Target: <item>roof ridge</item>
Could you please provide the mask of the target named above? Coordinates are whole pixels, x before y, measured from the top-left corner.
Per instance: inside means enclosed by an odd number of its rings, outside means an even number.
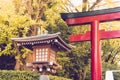
[[[28,36],[24,37],[21,37],[11,38],[12,40],[15,39],[19,39],[17,38],[22,39],[27,39],[31,38],[29,39],[34,38],[47,36],[48,37],[54,35],[60,35],[62,33],[60,32],[56,32],[58,33],[46,34],[33,36],[26,37]]]

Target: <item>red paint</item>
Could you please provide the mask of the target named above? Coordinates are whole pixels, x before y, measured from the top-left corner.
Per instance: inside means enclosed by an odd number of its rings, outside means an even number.
[[[91,40],[90,37],[90,31],[88,31],[84,34],[74,34],[70,35],[70,42],[75,42],[86,41]]]
[[[91,31],[88,31],[84,34],[74,34],[70,36],[70,42],[76,42],[87,41],[91,40],[91,36],[90,35]],[[100,39],[107,39],[120,38],[120,30],[110,31],[100,30]]]
[[[78,18],[80,17],[76,18],[74,18],[66,19],[66,23],[69,25],[74,25],[83,24],[90,23],[96,20],[101,21],[99,22],[104,21],[102,22],[107,21],[113,20],[120,19],[120,12],[116,13],[106,14],[91,16],[83,17]]]
[[[102,22],[114,20],[120,20],[120,12],[112,12],[114,13],[104,14],[91,16],[87,16],[75,18],[72,18],[66,19],[66,23],[69,25],[76,25],[85,24],[89,24],[87,23],[91,24],[91,32],[88,32],[84,34],[71,35],[70,37],[70,41],[72,42],[76,42],[83,41],[91,40],[91,80],[102,80],[102,65],[101,61],[100,46],[100,39],[118,38],[120,33],[120,31],[102,31],[104,30],[100,31],[99,28],[99,22]]]
[[[101,70],[101,62],[100,49],[100,43],[99,45],[100,41],[99,27],[99,21],[95,20],[96,21],[92,22],[91,27],[91,46],[92,44],[91,49],[91,66],[92,64],[91,68],[91,72],[92,72],[91,76],[91,80],[102,80],[102,76],[100,75],[102,75]]]

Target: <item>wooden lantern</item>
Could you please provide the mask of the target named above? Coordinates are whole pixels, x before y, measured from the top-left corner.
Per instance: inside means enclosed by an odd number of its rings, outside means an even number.
[[[18,46],[23,46],[33,51],[33,61],[31,63],[27,64],[29,67],[32,67],[33,71],[37,71],[41,73],[43,73],[47,71],[48,72],[55,73],[57,69],[61,68],[62,67],[58,64],[57,63],[56,56],[58,51],[65,51],[70,52],[70,51],[72,47],[63,41],[59,35],[61,33],[56,33],[54,34],[48,34],[37,36],[28,37],[24,38],[12,38],[13,41],[17,43]]]
[[[45,45],[41,46],[35,46],[33,47],[34,51],[33,60],[35,62],[46,62],[50,61],[56,63],[56,55],[57,51],[53,46],[53,48],[49,45]]]

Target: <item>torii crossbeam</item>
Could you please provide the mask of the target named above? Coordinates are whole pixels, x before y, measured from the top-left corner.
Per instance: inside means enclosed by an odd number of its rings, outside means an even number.
[[[92,11],[79,13],[62,13],[61,15],[64,21],[65,20],[67,24],[67,25],[71,26],[72,25],[76,25],[91,24],[91,31],[87,32],[84,34],[75,34],[70,36],[70,41],[73,42],[87,41],[90,40],[91,42],[91,80],[102,80],[102,65],[101,60],[100,45],[100,40],[103,39],[118,38],[120,38],[120,30],[113,31],[109,31],[99,30],[99,23],[102,22],[117,20],[120,20],[120,7],[116,7],[118,8],[114,8],[101,10]]]

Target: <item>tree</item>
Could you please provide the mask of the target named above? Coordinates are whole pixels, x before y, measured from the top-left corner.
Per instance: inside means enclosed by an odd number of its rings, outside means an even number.
[[[47,9],[50,4],[51,4],[51,0],[13,0],[14,4],[16,8],[16,12],[20,14],[21,15],[28,15],[30,19],[31,18],[35,23],[36,24],[31,25],[29,29],[28,36],[34,36],[40,34],[43,34],[44,30],[45,25],[44,27],[43,24],[44,23],[45,24],[43,20],[44,20],[44,13]],[[38,32],[39,29],[41,29],[41,31],[39,34]]]
[[[26,15],[35,23],[31,25],[29,25],[27,33],[25,33],[25,36],[34,36],[43,34],[45,30],[44,27],[46,27],[45,24],[44,20],[45,20],[44,16],[44,12],[48,9],[51,3],[51,0],[13,0],[14,5],[15,7],[15,11],[17,14],[22,16]],[[16,66],[18,66],[15,68],[20,69],[20,65],[22,66],[25,62],[25,59],[28,54],[24,52],[26,52],[26,50],[24,51],[25,50],[21,48],[19,51],[21,51],[16,53],[18,53],[17,62]],[[21,35],[20,35],[19,37],[25,37]],[[25,32],[20,33],[22,34]],[[21,64],[19,64],[20,62]]]
[[[29,29],[29,26],[34,24],[34,21],[30,19],[28,15],[20,15],[15,12],[15,7],[11,1],[0,1],[1,6],[0,7],[1,7],[0,12],[1,10],[0,17],[1,17],[0,24],[0,34],[1,32],[0,36],[1,40],[0,38],[0,47],[1,51],[0,52],[0,56],[3,55],[7,55],[16,56],[16,58],[18,58],[18,54],[16,53],[16,49],[13,47],[15,47],[11,40],[11,38],[15,37],[19,37],[26,36],[27,33]],[[4,6],[5,5],[7,6]]]
[[[73,45],[77,46],[70,54],[66,55],[63,56],[67,57],[65,56],[69,57],[68,64],[66,65],[65,66],[64,63],[60,63],[63,64],[63,67],[65,70],[61,71],[62,72],[63,72],[67,71],[68,73],[67,75],[66,73],[64,74],[62,73],[63,75],[68,77],[68,76],[74,79],[81,80],[87,80],[87,79],[89,80],[90,74],[90,46],[89,42],[84,42],[84,43],[74,44]],[[116,57],[114,57],[119,55],[119,47],[117,47],[116,46],[119,43],[116,43],[116,41],[114,42],[117,44],[115,44],[114,48],[113,46],[110,46],[114,43],[113,39],[112,41],[108,41],[104,40],[106,41],[102,41],[103,47],[102,45],[103,53],[103,57],[102,55],[103,59],[102,58],[103,62],[106,60],[107,60],[113,63],[115,62],[116,64]],[[98,0],[91,5],[93,6],[89,6],[89,0],[85,0],[83,1],[85,5],[83,5],[82,9],[83,7],[82,11],[88,11],[88,10],[90,11],[96,9],[97,5],[102,4],[101,2],[104,0]],[[62,6],[64,12],[75,12],[73,11],[79,12],[80,10],[71,3],[70,0],[68,0],[68,1],[66,5],[65,2]],[[80,26],[79,28],[77,27],[76,29],[76,27],[73,29],[70,28],[70,30],[72,34],[75,33],[83,33],[88,30],[91,30],[88,28],[88,24],[87,26],[85,25],[82,26],[84,27]],[[51,26],[48,27],[52,27],[48,29],[48,31],[53,32],[57,30],[56,28],[51,28],[53,27]],[[117,48],[115,50],[114,49],[112,53],[114,53],[113,55],[109,54],[111,50],[115,48],[115,47]],[[69,4],[70,7],[70,9],[67,4],[68,4],[69,2],[70,6]],[[89,76],[86,76],[86,74],[89,74]],[[64,29],[61,31],[64,32]],[[109,5],[108,3],[107,1],[107,5]],[[66,66],[67,68],[66,70],[65,68]],[[104,28],[107,29],[109,28]],[[59,28],[58,26],[57,28]],[[65,35],[67,35],[66,33]],[[105,24],[104,25],[105,27]],[[118,58],[117,59],[118,61]]]
[[[15,9],[12,3],[10,2],[4,2],[4,1],[0,3],[1,4],[1,8],[0,12],[1,10],[0,17],[1,17],[0,24],[0,34],[1,32],[0,37],[1,37],[0,41],[1,47],[1,51],[0,55],[4,54],[8,55],[6,54],[10,54],[15,51],[13,50],[12,49],[12,42],[10,38],[15,37],[21,36],[25,36],[26,32],[27,33],[29,25],[33,24],[34,22],[26,15],[22,16],[15,13],[14,9]],[[6,4],[8,6],[3,6]]]
[[[80,33],[84,33],[88,30],[90,30],[90,29],[89,25],[85,25],[68,28],[68,27],[62,19],[61,20],[60,13],[63,12],[72,12],[77,11],[75,12],[90,11],[96,9],[96,5],[97,6],[104,0],[95,0],[97,1],[93,3],[91,7],[89,4],[90,0],[83,0],[83,4],[77,7],[72,4],[70,0],[24,0],[12,0],[15,2],[12,3],[11,1],[7,2],[5,2],[2,0],[2,2],[0,2],[0,39],[0,46],[1,50],[0,55],[13,55],[15,56],[18,63],[19,63],[18,68],[19,69],[21,69],[21,67],[25,62],[26,57],[28,54],[28,50],[24,49],[21,50],[20,54],[16,51],[19,51],[15,49],[16,47],[13,43],[10,38],[17,37],[21,37],[37,35],[37,32],[40,27],[41,29],[40,35],[41,34],[43,34],[45,30],[45,29],[49,31],[49,33],[54,33],[60,31],[62,37],[68,44],[69,42],[68,36],[69,38],[68,32],[73,34]],[[88,42],[85,42],[81,43],[73,43],[71,44],[77,47],[73,49],[71,53],[67,54],[63,53],[58,53],[58,61],[63,67],[63,69],[57,72],[59,73],[55,74],[61,76],[69,77],[73,79],[81,80],[85,80],[89,79],[90,75],[90,43]],[[119,40],[113,41],[115,40],[111,40],[105,41],[107,40],[103,41],[102,40],[103,47],[102,45],[103,53],[104,53],[102,57],[103,57],[103,62],[107,62],[114,64],[119,61],[119,58],[115,56],[119,56],[119,45]],[[109,23],[105,23],[107,24],[100,25],[104,26],[108,26]],[[112,24],[111,25],[118,25],[117,22]],[[118,27],[117,26],[114,28],[118,29]],[[110,29],[108,28],[102,28],[105,29]],[[6,5],[8,6],[3,6]],[[109,0],[105,0],[107,1]],[[114,47],[113,45],[114,43]]]

